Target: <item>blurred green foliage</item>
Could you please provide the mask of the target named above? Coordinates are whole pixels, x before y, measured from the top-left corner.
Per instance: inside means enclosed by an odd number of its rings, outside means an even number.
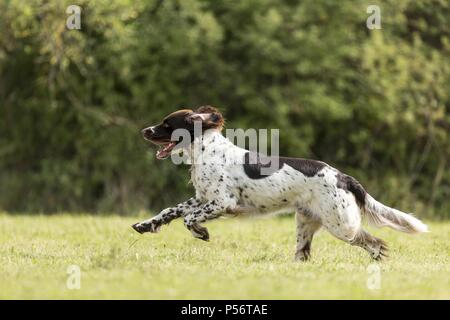
[[[176,108],[211,104],[221,108],[226,115],[228,128],[280,128],[281,154],[321,159],[356,177],[372,195],[389,204],[426,216],[450,217],[450,3],[446,0],[387,0],[383,1],[273,0],[216,1],[186,0],[101,0],[76,2],[82,7],[81,30],[68,30],[66,8],[72,1],[0,0],[0,209],[11,211],[109,211],[127,213],[143,208],[158,209],[186,198],[192,192],[187,168],[156,160],[152,149],[141,138],[139,128],[155,123]],[[372,4],[380,5],[382,30],[366,29],[367,7]]]

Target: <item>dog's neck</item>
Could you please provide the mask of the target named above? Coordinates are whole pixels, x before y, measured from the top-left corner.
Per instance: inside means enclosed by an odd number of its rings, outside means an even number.
[[[227,138],[222,135],[220,131],[212,129],[204,132],[201,136],[194,138],[193,142],[190,145],[187,151],[187,154],[189,158],[189,163],[193,164],[198,162],[200,155],[201,157],[206,148],[210,148],[212,146],[229,144],[233,145]]]

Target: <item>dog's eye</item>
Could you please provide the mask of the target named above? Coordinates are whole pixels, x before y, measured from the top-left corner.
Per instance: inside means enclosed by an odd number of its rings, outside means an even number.
[[[170,126],[168,123],[163,123],[163,127],[167,129],[171,127]]]

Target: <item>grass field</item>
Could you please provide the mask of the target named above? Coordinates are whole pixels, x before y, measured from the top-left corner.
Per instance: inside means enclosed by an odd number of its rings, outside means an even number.
[[[194,239],[179,220],[163,228],[159,234],[138,235],[129,226],[143,217],[126,218],[115,216],[59,215],[49,216],[0,214],[0,299],[54,299],[120,298],[129,299],[306,299],[314,298],[373,299],[450,299],[450,265],[449,256],[450,222],[429,223],[431,233],[414,237],[389,230],[372,230],[374,234],[388,241],[391,250],[389,260],[375,264],[362,249],[353,247],[335,239],[324,231],[318,233],[313,243],[313,259],[306,263],[294,262],[295,224],[293,217],[262,219],[221,219],[208,224],[212,242],[205,242]],[[78,265],[81,271],[80,290],[67,289],[69,265]],[[379,289],[368,289],[367,283],[376,283],[379,278]],[[376,271],[379,266],[380,277]]]

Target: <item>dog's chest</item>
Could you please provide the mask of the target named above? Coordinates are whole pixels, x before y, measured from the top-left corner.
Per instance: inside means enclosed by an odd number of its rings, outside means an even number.
[[[225,170],[225,166],[218,155],[214,157],[209,157],[197,163],[191,167],[191,181],[197,192],[202,197],[208,199],[213,199],[219,196],[223,193],[226,186],[225,182],[227,179],[227,173]]]
[[[232,193],[233,181],[233,168],[237,166],[242,167],[240,159],[242,158],[243,152],[227,141],[219,138],[208,143],[204,143],[200,146],[202,151],[200,156],[196,157],[191,168],[191,181],[195,188],[198,195],[205,199],[223,198]]]

